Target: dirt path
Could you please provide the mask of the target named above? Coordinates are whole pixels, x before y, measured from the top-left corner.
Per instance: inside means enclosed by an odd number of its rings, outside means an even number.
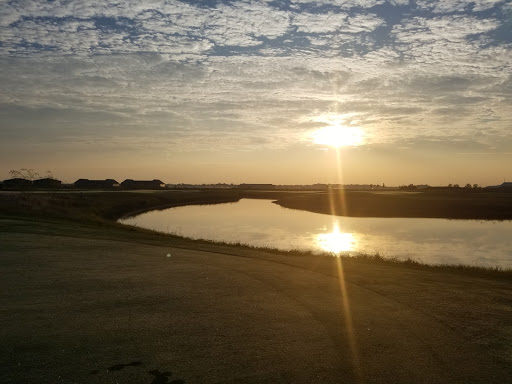
[[[512,289],[507,282],[492,282],[469,278],[456,278],[435,290],[422,285],[431,275],[403,268],[393,272],[385,267],[345,267],[345,296],[332,263],[323,266],[306,259],[287,262],[284,257],[227,254],[106,240],[32,234],[1,233],[1,282],[0,358],[6,368],[0,377],[2,383],[280,383],[508,383],[512,374],[509,357],[497,358],[492,343],[483,344],[470,339],[471,331],[457,327],[482,326],[482,317],[469,321],[455,316],[468,316],[460,305],[464,292],[451,304],[439,293],[448,290],[451,296],[460,287],[467,287],[467,294],[479,306],[473,314],[482,310],[477,294],[469,284],[478,284],[503,305],[503,319],[507,318]],[[509,330],[504,322],[497,336],[506,340]],[[500,308],[494,305],[497,317]]]

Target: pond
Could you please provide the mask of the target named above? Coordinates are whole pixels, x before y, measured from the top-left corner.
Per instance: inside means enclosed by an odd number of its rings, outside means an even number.
[[[243,199],[238,202],[212,205],[186,206],[147,212],[134,217],[122,219],[122,223],[179,235],[186,237],[245,244],[283,249],[298,249],[329,252],[335,254],[378,253],[385,257],[409,258],[430,264],[458,264],[512,267],[512,221],[483,221],[415,218],[361,218],[332,216],[284,208],[272,203],[272,200],[250,199]]]

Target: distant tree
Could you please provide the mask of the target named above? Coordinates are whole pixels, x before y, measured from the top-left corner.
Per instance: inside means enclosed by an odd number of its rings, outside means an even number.
[[[9,171],[11,178],[18,178],[32,181],[36,179],[40,178],[40,176],[38,172],[37,172],[33,169],[22,168],[19,170],[13,170]],[[53,175],[50,171],[46,171],[46,177],[51,178],[53,179]]]
[[[479,185],[477,184],[473,184],[473,189],[478,189],[479,187]]]
[[[33,169],[29,169],[23,168],[19,171],[25,176],[22,178],[33,181],[39,177],[39,174]]]
[[[448,185],[448,188],[452,188],[453,186],[450,182]]]
[[[10,171],[9,172],[10,175],[12,179],[16,178],[24,178],[21,176],[23,176],[20,171],[16,170],[12,170]]]
[[[464,188],[469,189],[473,188],[471,187],[473,186],[469,183],[467,183]]]
[[[453,184],[453,188],[460,188],[459,184]]]

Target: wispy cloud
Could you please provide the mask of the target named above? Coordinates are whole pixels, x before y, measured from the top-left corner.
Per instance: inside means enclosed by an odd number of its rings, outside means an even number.
[[[478,12],[488,10],[498,5],[502,5],[507,2],[503,0],[416,0],[418,7],[432,11],[436,13],[464,12],[469,11]]]

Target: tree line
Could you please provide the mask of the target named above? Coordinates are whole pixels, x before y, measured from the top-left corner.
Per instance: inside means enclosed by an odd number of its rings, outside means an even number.
[[[43,176],[42,176],[37,172],[33,169],[22,168],[18,170],[10,170],[8,174],[12,177],[10,178],[17,179],[15,178],[33,181],[37,179],[45,178],[50,179],[55,179],[52,172],[48,170],[48,171],[45,172]]]

